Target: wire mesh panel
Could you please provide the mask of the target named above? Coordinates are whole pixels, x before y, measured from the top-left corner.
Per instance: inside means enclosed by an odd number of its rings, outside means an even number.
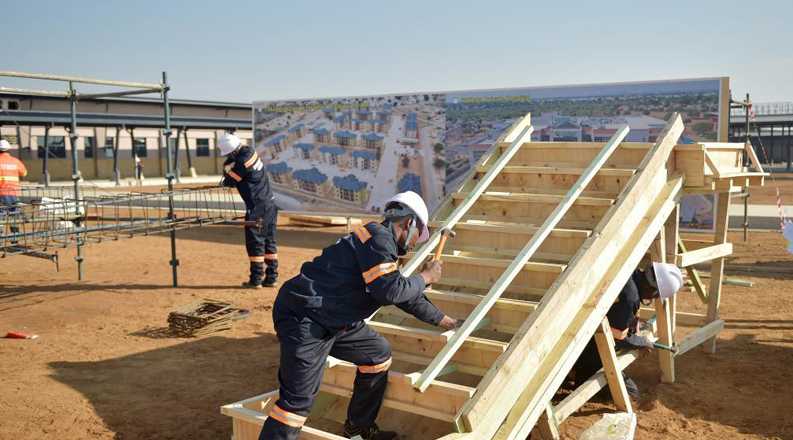
[[[0,207],[0,254],[3,256],[44,252],[54,248],[64,248],[71,244],[96,242],[153,234],[211,224],[216,224],[238,219],[244,215],[244,205],[234,190],[228,188],[210,187],[142,192],[121,192],[96,188],[85,188],[79,201],[75,200],[71,188],[26,186],[21,191],[17,205]],[[169,206],[173,199],[174,215],[169,216]]]

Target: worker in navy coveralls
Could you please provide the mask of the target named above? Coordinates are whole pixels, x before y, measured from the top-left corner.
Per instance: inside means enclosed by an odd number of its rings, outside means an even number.
[[[654,262],[647,270],[636,269],[622,289],[616,301],[608,311],[607,316],[615,342],[616,350],[650,349],[654,347],[653,342],[646,337],[637,334],[639,324],[638,313],[642,302],[648,304],[656,298],[666,299],[674,295],[683,284],[682,274],[678,267],[672,264]],[[575,385],[576,388],[582,384],[602,368],[602,363],[593,337],[583,351],[573,368]],[[639,399],[639,388],[633,380],[625,375],[624,380],[629,395],[635,399]]]
[[[259,226],[245,227],[245,239],[246,249],[249,259],[250,272],[248,280],[241,285],[247,288],[273,287],[276,283],[278,274],[278,261],[275,237],[277,216],[277,209],[264,165],[253,148],[243,145],[236,135],[225,133],[219,138],[218,145],[221,155],[227,157],[224,164],[223,186],[236,187],[246,206],[245,220],[259,222]]]
[[[425,286],[441,279],[442,262],[428,262],[420,273],[405,278],[397,268],[397,259],[429,236],[427,227],[428,215],[426,206],[420,196],[412,191],[395,195],[385,204],[384,221],[361,226],[323,250],[320,256],[303,264],[299,274],[286,282],[280,289],[273,308],[273,319],[281,350],[279,374],[279,397],[269,413],[259,438],[269,440],[290,440],[297,439],[319,389],[326,359],[330,356],[358,365],[343,435],[350,438],[357,435],[366,440],[387,440],[397,438],[396,432],[380,430],[375,422],[387,387],[388,370],[392,360],[389,342],[363,322],[381,306],[394,305],[422,321],[448,330],[457,327],[458,321],[444,314],[424,296]]]

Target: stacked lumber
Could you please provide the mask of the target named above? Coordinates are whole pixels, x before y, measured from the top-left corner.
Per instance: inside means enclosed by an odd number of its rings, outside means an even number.
[[[249,314],[249,310],[236,308],[230,303],[209,299],[203,300],[187,305],[169,313],[167,320],[170,332],[175,335],[186,337],[196,337],[230,329],[234,321],[246,318]]]

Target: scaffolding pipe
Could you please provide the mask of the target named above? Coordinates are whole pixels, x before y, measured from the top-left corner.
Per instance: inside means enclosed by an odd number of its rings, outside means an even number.
[[[50,181],[50,177],[48,168],[49,150],[49,133],[50,125],[46,126],[45,125],[44,145],[44,152],[42,165],[43,171],[43,182],[45,187],[49,187]]]
[[[72,178],[74,186],[75,214],[77,218],[75,221],[75,225],[79,231],[80,227],[82,222],[80,218],[81,214],[80,179],[80,174],[78,164],[78,158],[76,142],[78,137],[77,130],[77,119],[76,115],[77,101],[77,96],[72,82],[69,82],[70,100],[70,116],[71,120],[69,137],[71,145],[72,173]],[[82,240],[79,232],[75,233],[77,253],[76,259],[78,270],[78,280],[82,281],[84,277],[83,268],[83,257]]]
[[[157,84],[144,83],[120,81],[108,80],[100,80],[82,77],[55,75],[8,71],[0,71],[0,76],[47,80],[68,82],[69,84],[76,83],[91,84],[122,87],[133,88],[158,89],[158,91],[162,91],[163,85]],[[73,90],[71,84],[69,88]]]
[[[116,128],[115,137],[113,147],[113,169],[115,185],[120,187],[120,176],[119,161],[118,152],[119,154],[120,134],[121,129],[118,125]]]
[[[161,92],[161,90],[158,86],[158,88],[154,88],[134,90],[113,92],[101,93],[82,94],[78,94],[78,99],[93,99],[115,97],[120,97],[136,95],[155,93]]]
[[[164,129],[163,133],[165,137],[166,151],[166,175],[168,191],[168,219],[172,221],[175,219],[174,209],[173,188],[173,180],[174,176],[173,172],[170,142],[171,130],[171,122],[170,105],[168,95],[169,88],[167,80],[167,72],[162,72],[162,96],[164,112]],[[178,287],[178,273],[177,269],[179,264],[176,251],[176,231],[171,228],[170,233],[171,258],[170,263],[172,270],[172,281],[173,287]],[[178,137],[177,139],[177,153],[178,151]]]
[[[177,183],[180,183],[181,172],[180,157],[180,153],[181,135],[183,128],[177,128],[177,132],[176,136],[175,147],[174,159],[175,165],[174,164],[175,170],[175,178]]]

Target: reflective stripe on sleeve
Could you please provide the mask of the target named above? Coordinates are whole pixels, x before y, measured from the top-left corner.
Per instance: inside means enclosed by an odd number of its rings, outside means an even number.
[[[385,263],[379,264],[366,271],[362,275],[366,284],[369,284],[377,279],[382,276],[397,270],[397,262],[391,262],[389,263]]]
[[[359,226],[355,228],[353,232],[356,237],[363,243],[365,243],[371,238],[371,234],[369,232],[366,228],[362,226]]]
[[[19,182],[19,176],[4,176],[0,175],[0,181]]]
[[[233,179],[237,182],[240,182],[242,179],[238,174],[233,171],[229,171],[228,174]]]
[[[280,422],[285,425],[297,428],[302,428],[306,421],[307,417],[301,416],[297,414],[286,411],[276,405],[274,405],[269,412],[268,417],[272,418]]]
[[[255,164],[256,160],[258,160],[258,154],[255,152],[254,151],[250,159],[247,160],[244,164],[245,168],[249,168]]]
[[[392,363],[392,358],[389,359],[382,363],[375,365],[358,365],[358,371],[365,374],[373,374],[380,373],[384,371],[387,371]]]

